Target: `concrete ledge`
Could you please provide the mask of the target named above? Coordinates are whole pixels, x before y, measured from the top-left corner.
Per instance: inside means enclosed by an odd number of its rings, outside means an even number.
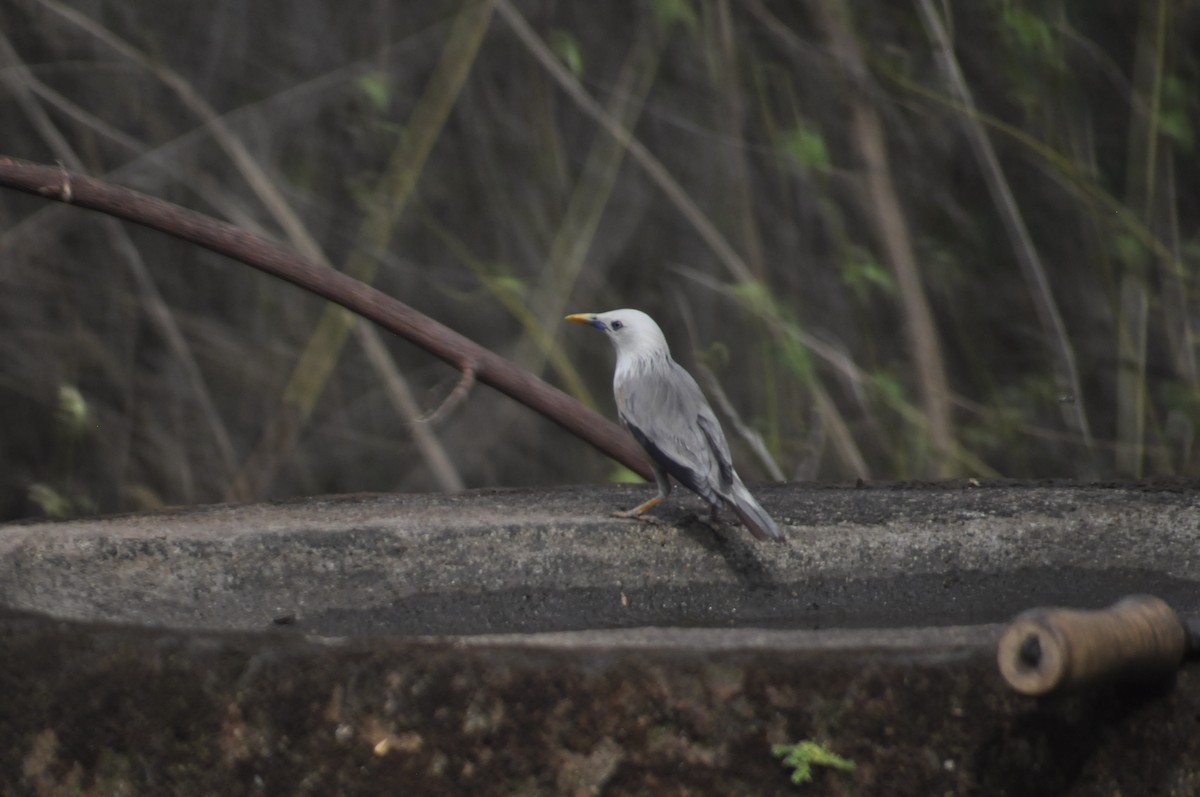
[[[67,618],[215,629],[267,629],[277,620],[323,635],[518,633],[643,626],[804,628],[963,625],[1001,622],[1035,604],[1104,605],[1129,592],[1153,591],[1184,613],[1200,613],[1200,491],[1004,484],[979,488],[838,488],[762,487],[757,492],[786,529],[786,544],[759,544],[737,525],[711,529],[698,502],[682,501],[662,511],[663,526],[608,518],[610,510],[635,504],[651,489],[645,486],[527,491],[479,491],[456,495],[351,496],[264,505],[207,507],[120,517],[0,526],[0,604]]]
[[[607,511],[638,502],[647,487],[481,492],[450,496],[360,496],[0,527],[0,687],[0,793],[328,794],[797,794],[769,747],[810,737],[859,764],[855,772],[817,771],[813,794],[1059,794],[1200,792],[1200,683],[1190,666],[1171,684],[1108,687],[1042,702],[1011,693],[996,673],[993,648],[1000,622],[1035,604],[1104,605],[1129,592],[1157,593],[1187,615],[1200,604],[1200,494],[1183,484],[1092,487],[998,484],[981,487],[765,488],[757,492],[786,528],[786,545],[757,544],[739,527],[708,528],[690,502],[667,508],[656,526],[609,519]]]

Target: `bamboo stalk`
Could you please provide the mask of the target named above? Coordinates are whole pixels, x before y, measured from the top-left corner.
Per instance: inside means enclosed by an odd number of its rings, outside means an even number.
[[[586,256],[594,240],[628,149],[619,139],[605,133],[597,134],[589,149],[547,254],[544,270],[530,299],[529,309],[539,327],[537,335],[527,335],[513,358],[538,375],[543,372],[551,350],[540,338],[546,337],[542,331],[558,324],[568,308],[568,303],[584,267]],[[620,70],[605,112],[626,129],[632,129],[640,116],[658,71],[660,46],[644,33],[635,40]]]
[[[750,164],[746,156],[744,124],[745,103],[739,78],[739,59],[730,0],[715,0],[716,15],[714,35],[716,39],[713,49],[719,60],[714,66],[717,87],[724,102],[724,111],[716,121],[728,141],[733,208],[738,235],[748,268],[758,281],[766,283],[768,274],[764,261],[764,248],[756,217]]]
[[[929,425],[929,439],[934,455],[932,473],[941,478],[954,473],[954,433],[948,384],[938,335],[922,283],[900,201],[893,184],[882,123],[870,100],[871,86],[859,45],[848,25],[846,5],[836,0],[817,0],[813,5],[849,84],[851,137],[863,162],[862,175],[865,186],[866,207],[887,260],[895,274],[905,320],[904,331],[914,366],[916,384]]]
[[[1118,303],[1116,347],[1117,351],[1117,451],[1115,466],[1119,474],[1136,478],[1143,474],[1146,456],[1146,423],[1149,410],[1146,393],[1147,345],[1149,326],[1146,258],[1139,258],[1139,262],[1123,263]],[[1148,226],[1155,213],[1158,160],[1158,131],[1165,52],[1166,0],[1142,7],[1135,53],[1126,184],[1128,195],[1127,202]]]
[[[367,283],[373,280],[378,261],[374,253],[387,250],[393,231],[408,204],[429,155],[461,91],[489,25],[492,12],[492,0],[471,0],[459,13],[452,25],[440,58],[408,122],[406,136],[397,145],[375,188],[359,233],[360,246],[351,253],[342,271]],[[230,490],[231,498],[245,500],[265,491],[279,466],[295,446],[299,430],[304,426],[330,379],[356,318],[340,306],[325,307],[284,388],[277,416],[269,420],[252,454],[248,457]],[[426,429],[417,442],[425,448],[434,473],[447,474],[452,462]],[[397,392],[404,379],[395,370],[384,379],[392,399],[402,410],[411,405],[404,394],[412,395],[406,384]],[[380,367],[391,361],[379,356],[378,341],[369,342],[369,333],[359,333],[371,348],[368,359]],[[440,482],[443,489],[461,488],[462,480],[455,472],[454,477]]]
[[[980,164],[987,187],[1011,241],[1043,329],[1052,343],[1055,354],[1055,374],[1060,392],[1074,399],[1059,403],[1066,425],[1081,436],[1087,450],[1091,451],[1095,445],[1086,411],[1085,400],[1073,346],[1041,260],[1003,171],[991,141],[973,113],[960,116],[964,130]],[[931,0],[918,0],[918,7],[953,96],[966,108],[974,110],[974,100],[961,72],[946,30]],[[1091,463],[1084,463],[1082,475],[1092,475]]]

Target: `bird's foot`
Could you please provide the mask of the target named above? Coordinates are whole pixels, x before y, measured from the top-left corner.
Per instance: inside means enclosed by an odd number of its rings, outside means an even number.
[[[635,509],[624,511],[615,511],[609,514],[612,517],[626,519],[633,519],[651,525],[660,525],[660,521],[656,518],[638,511]]]
[[[648,510],[664,500],[664,496],[660,494],[644,502],[631,510],[613,512],[611,516],[628,519],[636,519],[653,524],[657,524],[657,521],[643,514]]]

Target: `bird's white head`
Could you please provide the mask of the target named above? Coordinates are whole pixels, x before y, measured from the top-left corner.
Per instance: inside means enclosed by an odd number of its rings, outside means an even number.
[[[617,351],[617,370],[630,363],[656,357],[669,357],[669,347],[661,330],[655,321],[645,313],[634,309],[620,309],[601,313],[587,313],[568,315],[565,319],[581,323],[588,324],[604,331]]]

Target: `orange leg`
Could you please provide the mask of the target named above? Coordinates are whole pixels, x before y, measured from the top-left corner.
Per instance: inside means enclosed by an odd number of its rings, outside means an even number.
[[[670,478],[664,469],[653,462],[651,464],[659,494],[630,510],[613,512],[611,516],[625,518],[634,518],[649,523],[658,523],[653,517],[643,517],[643,513],[660,503],[668,497],[672,488]]]
[[[631,510],[613,512],[611,516],[625,518],[637,518],[647,520],[646,518],[641,518],[642,513],[655,506],[664,500],[665,496],[660,494],[655,496]]]

